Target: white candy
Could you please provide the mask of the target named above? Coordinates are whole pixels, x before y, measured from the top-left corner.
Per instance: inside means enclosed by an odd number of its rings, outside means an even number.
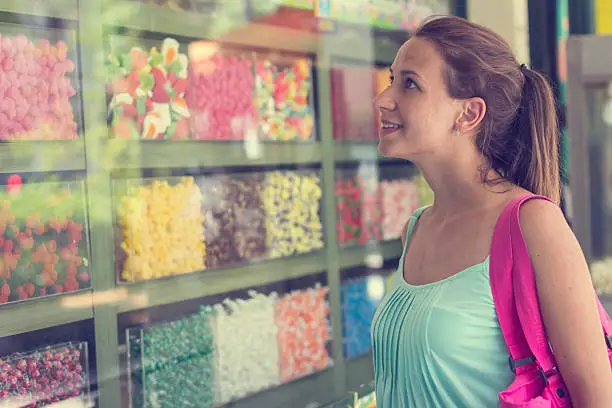
[[[213,325],[215,337],[217,380],[217,400],[220,405],[275,385],[280,384],[279,359],[279,350],[275,320],[275,307],[279,297],[274,293],[268,296],[249,290],[250,299],[224,300],[222,309],[218,309]]]

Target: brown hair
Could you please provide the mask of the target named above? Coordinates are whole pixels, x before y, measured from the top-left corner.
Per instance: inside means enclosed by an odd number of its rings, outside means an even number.
[[[461,18],[452,16],[428,18],[416,31],[413,36],[429,40],[436,45],[446,64],[445,80],[450,96],[459,99],[481,97],[488,106],[476,139],[477,146],[487,159],[491,169],[499,173],[504,179],[532,192],[546,196],[558,203],[560,199],[559,135],[553,92],[547,81],[541,74],[518,63],[508,43],[500,36],[489,29]],[[494,181],[484,178],[485,183]]]

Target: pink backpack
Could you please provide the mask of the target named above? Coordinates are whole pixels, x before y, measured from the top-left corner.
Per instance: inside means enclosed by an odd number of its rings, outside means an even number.
[[[557,368],[555,359],[548,342],[539,307],[535,278],[530,258],[519,223],[519,207],[526,201],[533,198],[550,200],[544,196],[528,195],[513,200],[502,212],[494,231],[491,249],[490,266],[490,278],[493,297],[500,325],[510,354],[509,361],[511,370],[515,373],[516,377],[512,384],[499,394],[500,408],[522,407],[527,408],[559,408],[572,406],[567,388]],[[597,301],[605,338],[608,346],[608,354],[612,365],[612,321],[599,301]]]

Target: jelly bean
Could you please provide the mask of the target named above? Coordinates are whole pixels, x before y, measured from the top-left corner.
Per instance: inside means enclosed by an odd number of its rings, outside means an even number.
[[[256,78],[255,82],[256,88],[254,102],[259,112],[260,122],[260,132],[264,139],[285,141],[292,140],[311,140],[314,136],[314,118],[310,104],[312,81],[310,75],[310,61],[306,59],[297,59],[287,67],[281,67],[266,59],[259,59],[256,63]]]
[[[382,226],[383,232],[383,237],[385,240],[396,239],[401,237],[404,225],[414,211],[420,206],[417,187],[411,180],[382,180],[381,185],[382,206],[383,216]]]

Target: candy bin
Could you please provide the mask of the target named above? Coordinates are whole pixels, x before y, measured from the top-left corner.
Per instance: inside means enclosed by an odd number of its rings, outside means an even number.
[[[378,140],[377,122],[375,120],[374,110],[372,100],[375,94],[375,84],[371,66],[362,63],[334,61],[330,70],[333,125],[333,136],[336,141],[373,141]]]
[[[336,170],[335,189],[337,220],[337,237],[339,244],[343,247],[357,244],[361,235],[362,222],[361,207],[361,190],[358,186],[354,174],[347,174],[347,172],[340,170]]]
[[[356,177],[356,183],[361,192],[361,203],[362,227],[358,242],[360,244],[364,244],[370,241],[380,241],[382,238],[382,222],[383,220],[381,202],[380,189],[378,175],[375,167],[362,166]]]
[[[0,304],[54,294],[71,292],[91,287],[88,267],[89,247],[87,236],[87,216],[85,210],[83,183],[75,182],[65,183],[31,183],[21,184],[9,183],[8,191],[0,193],[0,246],[3,250],[0,265]]]
[[[223,404],[238,399],[281,383],[278,332],[275,315],[278,298],[276,292],[266,295],[250,290],[247,298],[227,298],[220,304],[214,305],[215,315],[214,326],[217,366],[218,403]]]
[[[337,235],[340,245],[344,247],[352,245],[364,244],[372,240],[377,241],[382,239],[382,214],[380,190],[377,170],[375,165],[362,164],[358,169],[337,169],[335,189],[337,218]]]
[[[349,359],[362,355],[369,352],[371,348],[371,333],[370,329],[373,317],[385,293],[385,278],[380,274],[373,274],[369,276],[360,276],[343,282],[341,286],[341,304],[343,335],[343,347],[346,358]]]
[[[382,225],[383,233],[383,239],[390,240],[400,238],[405,224],[412,214],[420,205],[418,187],[412,180],[404,179],[399,179],[395,180],[385,180],[381,181],[381,188],[383,219]]]
[[[255,68],[256,78],[255,82],[256,90],[255,104],[259,113],[260,133],[263,140],[286,141],[301,141],[314,140],[315,136],[314,123],[314,113],[312,105],[312,63],[309,58],[303,57],[273,56],[268,59],[260,54],[257,58]]]
[[[315,172],[311,171],[304,172],[288,171],[274,171],[266,174],[263,193],[263,201],[266,214],[266,234],[268,253],[269,258],[277,258],[310,252],[323,247],[323,237],[322,226],[319,209],[322,192],[319,178]]]
[[[91,401],[88,366],[87,361],[87,342],[79,343],[64,343],[39,349],[25,353],[18,353],[2,357],[0,361],[0,407],[30,407],[35,408],[49,406],[53,406],[57,403],[70,404],[76,407],[91,407]]]
[[[281,379],[285,383],[325,369],[331,366],[333,362],[329,353],[327,346],[331,338],[331,329],[329,319],[329,306],[327,300],[328,287],[317,284],[315,286],[307,289],[293,291],[281,297],[276,307],[276,318],[278,329],[278,335],[280,347],[280,369]]]
[[[212,326],[213,312],[211,308],[203,307],[200,312],[172,321],[140,328],[127,328],[127,338],[129,354],[130,392],[133,407],[150,407],[169,408],[194,406],[209,408],[216,406],[215,391],[215,375],[214,342]]]
[[[233,209],[235,203],[230,201],[231,179],[230,175],[219,174],[219,175],[197,177],[196,182],[202,193],[201,212],[204,217],[204,228],[206,248],[206,257],[205,261],[207,269],[213,269],[228,265],[237,264],[240,260],[234,242],[234,237],[236,229],[236,215]]]
[[[160,140],[181,140],[188,139],[190,135],[190,111],[186,101],[188,81],[188,57],[180,52],[180,44],[174,38],[165,38],[160,49],[153,47],[148,51],[134,46],[129,52],[112,54],[107,58],[106,65],[109,77],[108,92],[110,96],[109,110],[111,114],[111,122],[112,134],[115,138],[126,139]]]
[[[130,282],[153,279],[199,271],[205,269],[206,246],[204,240],[204,219],[200,210],[202,196],[199,188],[192,177],[183,177],[179,179],[144,179],[139,182],[130,180],[115,181],[115,188],[120,198],[117,210],[117,222],[120,244],[117,250],[116,261],[120,279]]]
[[[75,78],[75,64],[71,58],[76,50],[70,49],[68,44],[61,40],[51,41],[41,36],[57,37],[62,30],[45,31],[41,30],[30,30],[31,35],[40,35],[38,41],[23,34],[12,36],[7,33],[15,30],[8,26],[2,26],[0,38],[0,140],[16,141],[29,140],[72,140],[77,138],[77,125],[72,105],[72,100],[76,93],[72,83]]]
[[[265,231],[265,214],[262,198],[264,173],[245,173],[243,174],[219,175],[200,177],[196,180],[202,192],[202,213],[205,218],[204,225],[206,240],[206,268],[216,268],[265,258],[267,254]]]
[[[198,41],[190,44],[189,48],[190,64],[190,91],[187,102],[192,115],[191,124],[194,139],[223,141],[234,140],[244,140],[248,132],[256,132],[257,115],[253,102],[254,85],[253,62],[250,54],[236,51],[221,50],[218,43],[207,41]]]

